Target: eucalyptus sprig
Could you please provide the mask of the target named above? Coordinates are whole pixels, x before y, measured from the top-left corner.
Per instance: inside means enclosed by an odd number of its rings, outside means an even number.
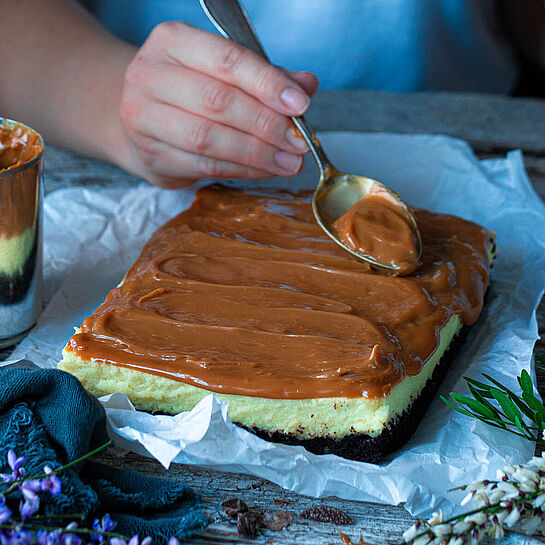
[[[471,397],[452,392],[450,395],[451,399],[441,396],[442,400],[451,408],[463,414],[477,419],[493,427],[503,429],[538,444],[545,445],[543,433],[545,429],[545,406],[534,394],[534,385],[528,372],[524,369],[517,378],[522,394],[517,394],[489,375],[484,373],[482,375],[486,382],[464,377]],[[545,365],[545,359],[535,352],[536,359]],[[545,370],[545,366],[537,365],[536,367]]]
[[[483,377],[488,383],[465,377],[471,397],[456,393],[450,393],[451,400],[441,395],[444,402],[453,409],[463,414],[477,419],[491,426],[502,429],[540,444],[545,444],[543,437],[543,431],[545,427],[545,406],[534,394],[533,382],[527,371],[523,370],[517,379],[522,391],[520,396],[489,375],[483,373]]]

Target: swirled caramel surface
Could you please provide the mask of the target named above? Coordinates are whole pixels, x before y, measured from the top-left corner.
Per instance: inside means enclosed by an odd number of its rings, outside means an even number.
[[[347,246],[358,253],[372,257],[379,263],[396,267],[398,275],[402,276],[412,273],[417,267],[418,255],[417,244],[412,229],[399,206],[387,192],[378,192],[369,195],[353,204],[348,210],[333,223],[332,228],[337,237]]]
[[[438,345],[440,330],[456,312],[466,325],[474,322],[480,313],[489,279],[489,232],[478,225],[453,216],[417,211],[416,215],[423,241],[422,265],[412,276],[386,277],[350,257],[321,231],[312,214],[309,192],[292,192],[262,188],[243,190],[216,184],[201,189],[192,207],[165,224],[153,235],[119,287],[112,290],[102,305],[82,325],[81,331],[72,337],[67,348],[79,358],[128,367],[182,381],[214,392],[279,399],[298,399],[324,397],[381,397],[407,376],[417,374]]]

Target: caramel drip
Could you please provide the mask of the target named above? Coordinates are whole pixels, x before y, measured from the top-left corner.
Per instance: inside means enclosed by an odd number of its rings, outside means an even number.
[[[242,190],[215,184],[200,190],[192,207],[161,227],[149,241],[119,287],[112,290],[104,302],[83,324],[80,332],[71,337],[68,348],[80,358],[128,367],[178,380],[216,392],[271,398],[295,399],[338,396],[376,398],[385,395],[406,376],[416,375],[438,346],[440,330],[456,312],[468,326],[478,318],[489,279],[488,247],[491,241],[488,230],[457,217],[421,211],[415,212],[423,241],[422,265],[413,275],[401,278],[384,276],[352,258],[325,235],[313,219],[309,193],[262,189]]]

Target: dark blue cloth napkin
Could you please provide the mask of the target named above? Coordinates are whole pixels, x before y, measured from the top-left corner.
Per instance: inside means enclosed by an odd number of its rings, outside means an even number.
[[[26,456],[26,475],[42,474],[44,465],[56,468],[82,456],[108,441],[105,411],[95,398],[91,396],[72,375],[59,370],[38,370],[23,368],[0,368],[0,472],[9,473],[6,458],[8,450],[14,450],[18,456]],[[155,545],[165,543],[171,535],[183,540],[205,526],[205,519],[198,498],[190,488],[178,482],[155,478],[132,471],[87,460],[60,473],[62,492],[55,497],[43,493],[41,512],[48,515],[63,513],[86,513],[92,523],[93,518],[108,513],[118,524],[115,531],[130,537],[137,533],[140,537],[153,536]]]

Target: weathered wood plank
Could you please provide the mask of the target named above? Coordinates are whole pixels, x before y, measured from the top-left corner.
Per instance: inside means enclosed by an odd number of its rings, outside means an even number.
[[[341,545],[337,529],[349,536],[356,542],[361,534],[364,540],[374,545],[402,543],[402,533],[415,521],[401,506],[394,507],[377,504],[342,500],[332,497],[319,500],[295,494],[257,477],[213,471],[175,464],[167,472],[158,462],[131,453],[121,458],[108,453],[99,454],[100,461],[120,467],[136,469],[148,474],[174,480],[180,480],[194,488],[202,497],[203,506],[210,522],[209,527],[193,543],[246,543],[286,545],[324,545],[332,543]],[[266,530],[255,540],[246,540],[238,535],[235,524],[224,515],[220,507],[221,502],[232,497],[243,499],[251,508],[271,512],[285,510],[295,513],[289,527],[277,532]],[[311,506],[320,504],[333,506],[345,512],[354,521],[353,525],[343,526],[309,521],[299,516],[302,511]],[[539,543],[538,539],[526,538],[517,534],[504,541],[504,545],[527,545]]]
[[[308,116],[309,120],[318,130],[343,130],[381,132],[446,134],[466,139],[478,151],[500,154],[509,149],[519,148],[533,154],[545,155],[545,102],[539,100],[514,98],[495,95],[456,93],[420,93],[406,94],[359,90],[343,90],[339,91],[319,91],[313,99]]]

